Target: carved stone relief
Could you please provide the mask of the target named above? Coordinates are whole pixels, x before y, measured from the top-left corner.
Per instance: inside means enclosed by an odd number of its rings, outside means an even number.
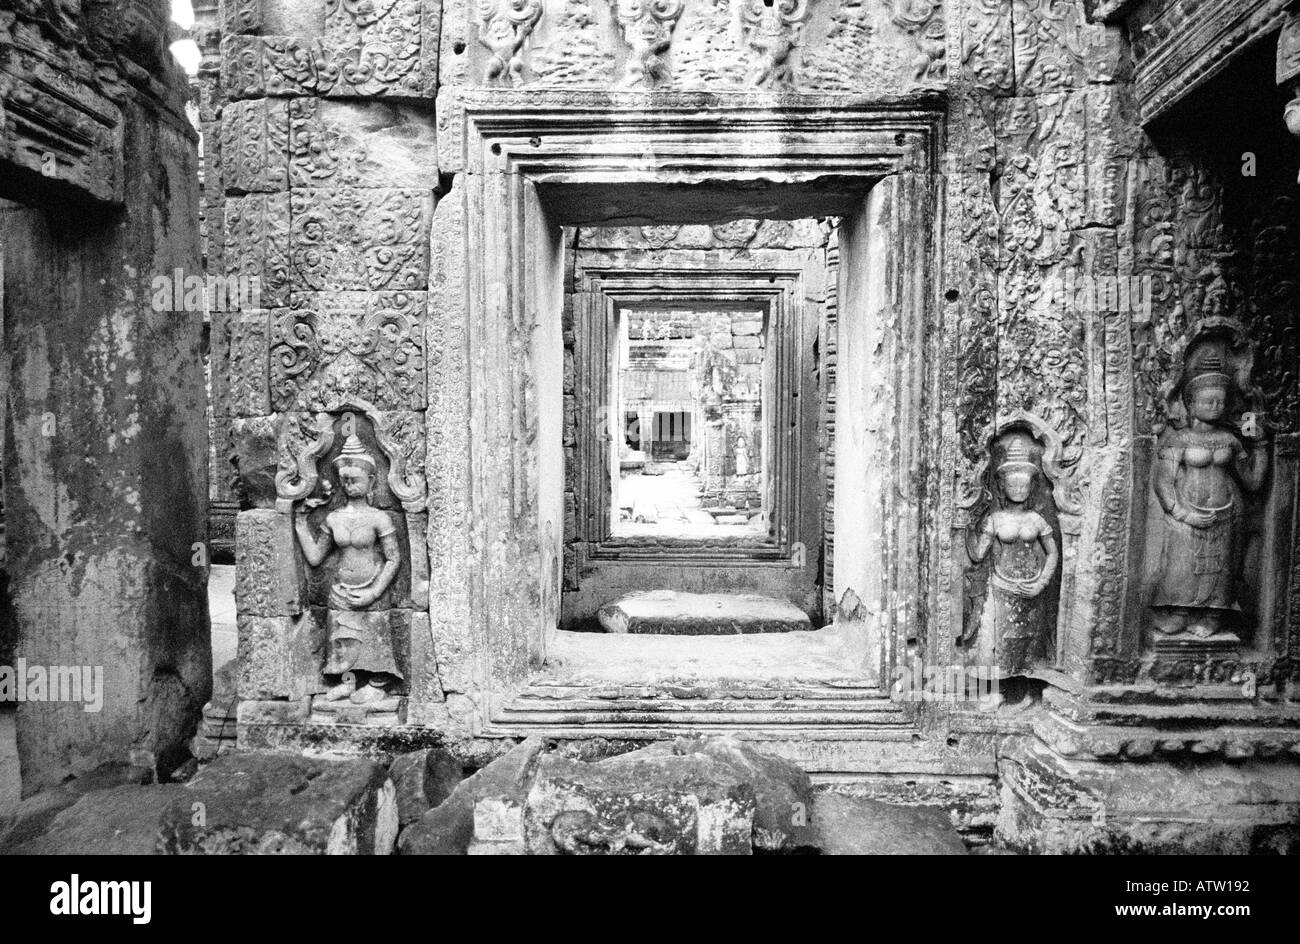
[[[991,444],[986,475],[988,506],[966,539],[970,562],[987,570],[972,575],[968,583],[968,608],[962,640],[970,668],[978,667],[997,679],[1025,676],[1055,665],[1054,635],[1060,559],[1060,537],[1052,485],[1043,468],[1044,445],[1034,437],[1029,423],[1007,422]],[[1000,691],[991,699],[996,707],[1001,697]]]
[[[670,75],[667,54],[673,38],[673,31],[683,11],[683,0],[616,0],[617,18],[623,40],[630,50],[621,84],[625,87],[653,87],[669,83]]]
[[[529,38],[542,15],[543,7],[541,0],[479,0],[477,7],[478,39],[489,52],[483,78],[485,84],[522,85],[524,81],[525,51]]]
[[[425,363],[423,343],[424,292],[350,292],[294,293],[289,310],[275,312],[270,344],[272,408],[276,410],[335,409],[345,403],[362,399],[382,409],[422,409],[425,401]]]
[[[1249,496],[1263,486],[1269,463],[1261,395],[1251,382],[1253,351],[1240,325],[1227,319],[1213,318],[1202,321],[1184,354],[1180,368],[1167,386],[1164,399],[1168,424],[1158,440],[1152,485],[1162,513],[1159,564],[1150,601],[1154,644],[1159,646],[1184,635],[1213,644],[1235,646],[1241,639],[1243,621],[1240,584],[1248,533]]]
[[[423,474],[405,465],[413,450],[389,437],[403,427],[383,414],[359,407],[317,414],[310,430],[300,423],[294,428],[313,437],[276,475],[278,515],[292,518],[293,534],[304,562],[308,598],[316,622],[324,625],[328,645],[318,669],[323,681],[311,704],[313,720],[389,724],[399,722],[410,677],[411,630],[410,589],[413,572],[407,515],[423,509]],[[282,572],[282,562],[271,562]]]

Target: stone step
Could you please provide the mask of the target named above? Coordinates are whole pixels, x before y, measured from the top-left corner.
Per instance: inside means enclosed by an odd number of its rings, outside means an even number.
[[[729,635],[809,631],[813,629],[807,614],[786,600],[755,594],[702,594],[663,590],[637,592],[623,597],[601,608],[597,617],[606,632],[661,635]]]

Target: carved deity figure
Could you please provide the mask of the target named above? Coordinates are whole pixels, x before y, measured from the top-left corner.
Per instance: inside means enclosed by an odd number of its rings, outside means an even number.
[[[1045,478],[1040,466],[1041,446],[1028,432],[1012,430],[1002,434],[993,446],[997,460],[992,483],[993,503],[967,543],[970,559],[977,564],[992,556],[987,595],[974,632],[973,651],[978,662],[994,679],[1022,676],[1050,661],[1047,642],[1051,637],[1050,604],[1045,593],[1054,580],[1060,558],[1054,527],[1033,505]],[[994,708],[1003,698],[995,692],[989,700]]]
[[[523,47],[541,16],[543,8],[541,0],[480,0],[478,12],[479,20],[479,41],[491,54],[485,69],[485,80],[490,83],[509,83],[516,87],[523,84],[524,60],[522,54]]]
[[[748,445],[746,438],[743,434],[738,434],[735,440],[734,451],[734,455],[735,475],[740,476],[749,474],[750,470],[750,461]]]
[[[666,58],[672,39],[673,31],[684,7],[683,0],[617,0],[617,18],[625,41],[632,49],[625,66],[624,86],[652,86],[666,82],[670,76]]]
[[[364,706],[383,700],[401,679],[386,621],[378,611],[401,563],[396,530],[388,514],[370,504],[376,477],[376,465],[355,434],[349,434],[334,464],[346,503],[326,514],[319,537],[313,536],[309,523],[302,515],[295,520],[296,535],[309,565],[319,567],[333,549],[339,552],[337,568],[328,596],[328,625],[331,651],[323,674],[341,676],[341,681],[326,692],[325,701],[347,700]]]
[[[1235,398],[1242,392],[1227,370],[1223,346],[1209,342],[1189,352],[1188,365],[1171,398],[1170,426],[1160,435],[1153,487],[1165,517],[1159,573],[1151,603],[1156,631],[1166,636],[1186,633],[1204,639],[1230,630],[1224,623],[1240,613],[1236,587],[1243,556],[1244,492],[1259,490],[1267,473],[1268,454],[1260,438],[1260,422],[1257,414],[1245,413],[1238,431],[1229,418]]]
[[[755,56],[747,76],[749,84],[756,87],[783,85],[791,80],[790,54],[801,43],[804,26],[802,22],[807,10],[807,0],[750,0],[744,9],[746,40]]]

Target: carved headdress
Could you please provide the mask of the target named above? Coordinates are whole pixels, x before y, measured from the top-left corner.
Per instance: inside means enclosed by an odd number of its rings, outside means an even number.
[[[1188,378],[1185,388],[1188,394],[1193,394],[1199,390],[1208,388],[1229,389],[1231,385],[1231,376],[1227,373],[1222,352],[1217,345],[1206,345],[1199,348],[1188,367]]]
[[[1001,436],[1001,456],[997,466],[998,471],[1021,469],[1023,470],[1038,471],[1041,447],[1027,432],[1011,431]]]
[[[368,453],[355,433],[351,433],[347,437],[339,454],[333,461],[334,467],[339,468],[345,465],[365,465],[373,473],[376,467],[374,459]]]

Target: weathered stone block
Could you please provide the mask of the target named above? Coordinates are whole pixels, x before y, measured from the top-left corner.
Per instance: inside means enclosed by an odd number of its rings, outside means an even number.
[[[379,102],[356,103],[313,99],[296,99],[289,102],[290,126],[289,148],[290,158],[289,173],[294,187],[313,188],[344,186],[431,189],[438,187],[436,128],[431,111]]]
[[[529,738],[460,783],[445,801],[429,811],[402,833],[400,841],[400,853],[410,855],[466,855],[474,839],[475,809],[478,800],[492,798],[503,804],[521,805],[528,794],[540,756],[546,745],[541,738]]]
[[[0,105],[0,197],[28,201],[38,193],[56,195],[63,199],[88,200],[121,206],[125,196],[124,116],[117,103],[104,94],[104,86],[93,78],[96,65],[84,58],[81,50],[51,43],[21,15],[39,10],[29,5],[25,11],[20,7],[18,24],[11,14],[0,27],[0,45],[11,51],[0,65]]]
[[[0,817],[0,852],[5,852],[21,846],[46,834],[57,817],[88,794],[123,786],[140,786],[149,783],[152,778],[151,770],[126,763],[119,762],[104,764],[63,784],[45,789],[22,801],[16,808]],[[79,851],[68,847],[67,852]]]
[[[754,818],[753,846],[757,850],[767,852],[788,852],[811,849],[818,845],[813,823],[814,794],[810,778],[804,770],[792,762],[757,750],[736,738],[726,736],[695,739],[680,738],[669,744],[658,744],[622,757],[627,760],[635,756],[682,756],[698,754],[713,760],[753,787],[756,803]]]
[[[289,289],[289,195],[285,193],[257,194],[227,198],[224,203],[225,262],[227,276],[258,277],[261,291],[261,303],[268,307],[288,304]]]
[[[228,445],[223,451],[236,483],[235,494],[255,508],[269,509],[274,507],[276,499],[275,475],[278,469],[279,444],[276,418],[272,416],[249,417],[229,420]]]
[[[221,42],[221,83],[224,94],[230,99],[253,98],[262,96],[266,91],[263,73],[263,40],[259,37],[243,35],[226,35]]]
[[[308,610],[299,616],[279,616],[265,617],[240,614],[238,618],[239,693],[241,699],[267,700],[282,699],[298,699],[324,690],[321,671],[325,658],[326,634]]]
[[[168,854],[271,854],[384,855],[392,853],[399,828],[395,788],[383,766],[368,760],[328,760],[276,754],[237,753],[221,757],[199,772],[162,818],[162,850]]]
[[[427,538],[427,514],[423,513],[407,514],[408,555],[410,578],[409,602],[411,606],[418,610],[427,610],[429,603],[429,587],[430,577]],[[419,456],[423,459],[423,445],[419,444]]]
[[[443,173],[460,173],[465,169],[464,138],[464,109],[462,89],[455,87],[444,86],[438,90],[435,108],[437,119],[437,154],[438,164]]]
[[[306,696],[298,699],[265,701],[248,699],[238,702],[236,709],[237,724],[242,725],[272,724],[276,725],[297,723],[307,721],[310,715],[311,698]]]
[[[967,850],[944,810],[933,807],[908,807],[828,792],[818,792],[810,812],[815,844],[824,855],[967,855]]]
[[[0,99],[23,90],[9,80],[12,68],[38,68],[55,94],[22,105],[52,150],[38,165],[79,177],[80,171],[59,162],[65,143],[88,158],[120,143],[125,176],[104,165],[94,170],[99,183],[122,188],[112,213],[98,213],[91,195],[66,193],[59,210],[36,189],[28,189],[3,153],[18,113],[0,104],[0,194],[32,205],[3,205],[5,343],[14,356],[14,381],[7,384],[4,487],[6,624],[14,629],[12,650],[33,665],[93,666],[100,703],[92,708],[78,697],[19,703],[14,724],[24,791],[30,793],[109,760],[131,760],[165,773],[182,759],[212,685],[205,568],[195,548],[206,539],[208,496],[202,314],[154,307],[155,277],[200,274],[196,139],[179,108],[181,91],[173,73],[131,76],[150,92],[142,92],[114,70],[111,48],[88,74],[119,98],[121,124],[112,133],[74,104],[79,77],[61,74],[36,51],[17,52],[10,40],[13,4],[0,17]],[[32,26],[22,43],[37,42],[45,27]],[[46,119],[68,124],[54,135]],[[151,21],[161,7],[140,8]]]
[[[671,591],[642,591],[627,595],[600,608],[598,615],[605,632],[674,635],[720,635],[801,631],[812,629],[807,613],[787,601],[755,594],[700,594]]]
[[[463,765],[445,750],[428,748],[398,756],[390,766],[390,775],[395,785],[400,823],[404,827],[418,820],[428,811],[444,802],[461,783],[463,776]]]
[[[636,752],[593,763],[577,762],[551,755],[543,756],[524,811],[524,840],[529,854],[751,854],[756,806],[754,787],[726,765],[702,754],[670,755]],[[500,814],[493,821],[505,821]]]
[[[304,568],[299,564],[299,552],[291,515],[269,509],[249,509],[236,515],[236,542],[237,550],[235,591],[236,605],[241,616],[295,616],[303,612],[307,604],[307,585]]]
[[[254,34],[260,32],[263,25],[263,8],[272,4],[263,0],[221,0],[220,7],[221,22],[224,26],[223,32],[228,35],[239,34]]]
[[[1165,854],[1292,854],[1300,850],[1300,783],[1292,760],[1238,760],[1233,763],[1153,759],[1122,763],[1072,759],[1059,755],[1033,737],[1007,742],[999,761],[1001,800],[996,833],[1000,841],[1015,849],[1042,854],[1112,853]]]
[[[224,367],[226,372],[226,392],[224,403],[232,416],[260,416],[269,412],[268,321],[269,312],[263,311],[244,311],[227,314],[226,319],[229,341]]]
[[[274,98],[229,102],[222,110],[220,147],[222,156],[220,167],[222,184],[227,193],[276,192],[287,190],[289,183],[289,122],[288,103]]]
[[[118,856],[159,854],[161,824],[168,811],[185,793],[185,787],[177,785],[155,785],[151,786],[121,786],[89,793],[58,814],[42,833],[7,851],[11,855],[84,855],[88,853]],[[192,810],[186,806],[186,817],[193,816]]]

